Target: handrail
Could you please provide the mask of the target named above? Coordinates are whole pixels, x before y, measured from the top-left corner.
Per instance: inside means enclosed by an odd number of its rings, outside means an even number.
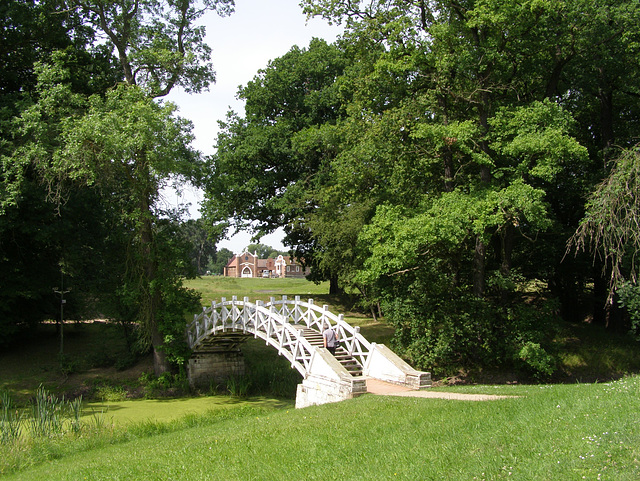
[[[329,311],[328,305],[317,306],[311,298],[306,302],[300,300],[300,296],[296,296],[293,301],[288,299],[287,296],[282,296],[282,300],[277,300],[273,297],[270,298],[270,302],[265,305],[270,306],[280,306],[278,311],[283,317],[290,318],[296,324],[303,322],[309,328],[314,328],[322,333],[327,326],[335,330],[340,341],[349,354],[358,360],[363,367],[366,363],[367,358],[371,350],[371,343],[359,333],[360,329],[358,326],[352,326],[344,320],[343,314],[336,315]]]
[[[186,329],[189,347],[193,349],[206,338],[219,332],[240,331],[262,338],[269,344],[278,349],[279,353],[287,358],[296,369],[304,375],[309,365],[314,348],[294,326],[299,325],[322,332],[328,326],[334,329],[340,342],[347,352],[364,367],[371,352],[371,343],[361,335],[357,326],[352,326],[345,321],[343,314],[337,315],[330,312],[327,305],[317,306],[311,298],[306,302],[300,300],[300,296],[296,296],[294,300],[290,300],[284,295],[280,301],[271,296],[270,302],[263,304],[261,300],[253,303],[246,297],[240,302],[234,295],[231,301],[222,298],[220,303],[212,302],[210,307],[204,307],[201,313],[194,315],[194,319]]]

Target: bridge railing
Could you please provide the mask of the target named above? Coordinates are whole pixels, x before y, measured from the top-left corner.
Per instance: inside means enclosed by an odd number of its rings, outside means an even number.
[[[241,332],[254,335],[261,338],[274,347],[303,375],[308,370],[314,348],[298,329],[291,325],[288,319],[280,314],[274,305],[264,305],[260,300],[252,304],[246,296],[242,302],[234,296],[230,302],[224,298],[218,303],[214,302],[208,307],[204,307],[201,313],[194,315],[194,319],[187,328],[187,341],[191,349],[197,348],[203,340],[212,334],[223,332]]]
[[[212,333],[224,332],[228,330],[248,332],[262,338],[275,347],[293,363],[298,361],[301,367],[306,368],[311,356],[312,346],[294,326],[301,325],[321,332],[328,326],[335,330],[344,349],[364,367],[371,352],[371,343],[360,334],[359,327],[349,325],[342,314],[336,315],[330,312],[327,305],[317,306],[313,300],[303,301],[297,295],[293,301],[284,296],[278,301],[273,296],[265,306],[260,300],[252,304],[246,296],[242,302],[234,296],[230,302],[223,298],[220,303],[212,302],[211,307],[204,307],[202,312],[194,316],[194,321],[187,327],[187,338],[191,349]],[[290,347],[292,349],[290,357],[283,351]]]
[[[328,326],[335,330],[342,346],[364,367],[371,350],[371,343],[361,336],[359,326],[352,326],[345,321],[342,314],[336,315],[329,311],[329,307],[325,305],[319,306],[314,303],[313,298],[306,301],[301,301],[300,296],[296,296],[294,300],[290,300],[284,295],[280,301],[272,297],[266,306],[275,306],[279,314],[288,319],[294,324],[303,324],[307,327],[322,332]]]

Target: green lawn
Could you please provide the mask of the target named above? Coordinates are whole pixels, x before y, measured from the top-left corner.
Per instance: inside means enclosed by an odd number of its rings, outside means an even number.
[[[522,397],[488,402],[450,401],[434,399],[398,398],[367,395],[351,401],[297,410],[284,408],[272,410],[238,409],[234,415],[204,417],[200,423],[194,415],[188,421],[153,430],[135,429],[91,446],[87,439],[70,437],[66,442],[40,447],[41,457],[37,465],[8,476],[4,479],[109,480],[252,480],[327,480],[360,480],[383,479],[432,480],[516,479],[525,480],[635,480],[640,478],[640,378],[630,377],[612,383],[564,385],[477,387],[476,392],[506,393]],[[4,453],[4,468],[13,455]]]
[[[277,278],[273,279],[253,278],[233,278],[217,276],[206,276],[186,281],[185,285],[198,291],[202,294],[203,305],[208,305],[213,301],[220,301],[223,296],[229,301],[235,294],[241,301],[246,295],[252,303],[256,300],[269,301],[271,296],[279,300],[285,294],[291,299],[299,295],[303,301],[310,298],[326,300],[329,288],[328,281],[318,284],[302,279]]]

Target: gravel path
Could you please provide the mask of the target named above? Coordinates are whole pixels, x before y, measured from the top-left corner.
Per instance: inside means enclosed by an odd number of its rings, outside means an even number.
[[[372,394],[408,397],[433,398],[452,400],[477,401],[487,401],[513,398],[514,396],[491,395],[481,394],[469,394],[431,391],[430,389],[418,391],[401,386],[374,379],[367,379],[367,392]]]

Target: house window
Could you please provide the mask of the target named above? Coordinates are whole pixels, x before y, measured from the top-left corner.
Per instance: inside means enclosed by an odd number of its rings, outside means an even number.
[[[287,270],[286,268],[287,272],[290,272],[290,266],[287,266]]]
[[[296,272],[299,272],[300,270],[300,266],[296,266]]]

